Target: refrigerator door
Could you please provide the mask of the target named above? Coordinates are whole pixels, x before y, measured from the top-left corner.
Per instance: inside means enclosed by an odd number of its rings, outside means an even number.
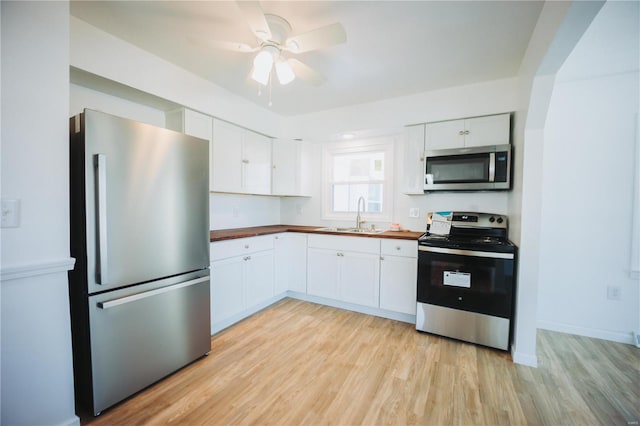
[[[209,230],[209,203],[208,196],[209,152],[208,141],[172,131],[90,110],[84,110],[84,175],[85,183],[88,293],[93,293],[179,274],[208,267]]]
[[[192,273],[88,297],[90,322],[92,389],[82,389],[82,397],[92,396],[91,406],[94,415],[152,384],[210,351],[209,269]]]

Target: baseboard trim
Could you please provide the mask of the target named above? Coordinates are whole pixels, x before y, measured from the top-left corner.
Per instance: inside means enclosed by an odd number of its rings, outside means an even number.
[[[75,259],[70,257],[61,259],[47,261],[20,265],[4,266],[0,267],[0,281],[7,281],[26,278],[34,276],[45,275],[63,272],[66,272],[73,269],[75,264]]]
[[[632,330],[626,333],[599,329],[595,329],[554,322],[539,320],[537,323],[537,328],[558,332],[605,340],[610,341],[627,344],[635,344]]]
[[[523,365],[531,367],[537,368],[538,364],[536,355],[514,351],[512,354],[512,358],[514,363]]]

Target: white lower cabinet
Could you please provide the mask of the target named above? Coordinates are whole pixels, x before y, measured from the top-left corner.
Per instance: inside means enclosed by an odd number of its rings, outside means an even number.
[[[417,254],[418,250],[417,241],[383,240],[381,246],[380,281],[380,308],[382,309],[414,315],[416,314],[417,261]]]
[[[307,285],[307,235],[300,233],[284,233],[278,234],[274,237],[275,271],[274,294],[279,295],[289,290],[300,293],[306,293]]]
[[[380,240],[372,238],[349,237],[318,235],[309,235],[307,294],[377,308],[379,304],[379,266]]]
[[[211,332],[217,331],[232,323],[231,321],[241,319],[240,315],[269,302],[274,297],[274,252],[273,235],[231,240],[211,243],[211,261],[210,265],[211,285]]]

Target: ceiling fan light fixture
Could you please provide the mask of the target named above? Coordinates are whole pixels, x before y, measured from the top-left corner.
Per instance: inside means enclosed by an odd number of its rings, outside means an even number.
[[[280,59],[276,63],[275,67],[277,76],[279,81],[281,85],[285,85],[291,82],[295,79],[295,75],[289,63],[285,61]]]
[[[270,52],[265,50],[261,50],[254,59],[253,70],[251,76],[252,79],[263,85],[267,84],[269,79],[269,75],[274,61],[273,56]]]

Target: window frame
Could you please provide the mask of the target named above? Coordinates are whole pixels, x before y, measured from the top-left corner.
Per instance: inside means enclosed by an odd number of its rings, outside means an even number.
[[[378,213],[365,212],[361,215],[362,219],[368,222],[391,222],[393,215],[393,190],[394,138],[383,138],[376,140],[364,140],[323,144],[322,165],[322,210],[321,219],[326,220],[355,221],[356,212],[333,212],[333,205],[333,170],[334,156],[339,155],[373,152],[384,152],[384,179],[382,183],[382,211]]]

